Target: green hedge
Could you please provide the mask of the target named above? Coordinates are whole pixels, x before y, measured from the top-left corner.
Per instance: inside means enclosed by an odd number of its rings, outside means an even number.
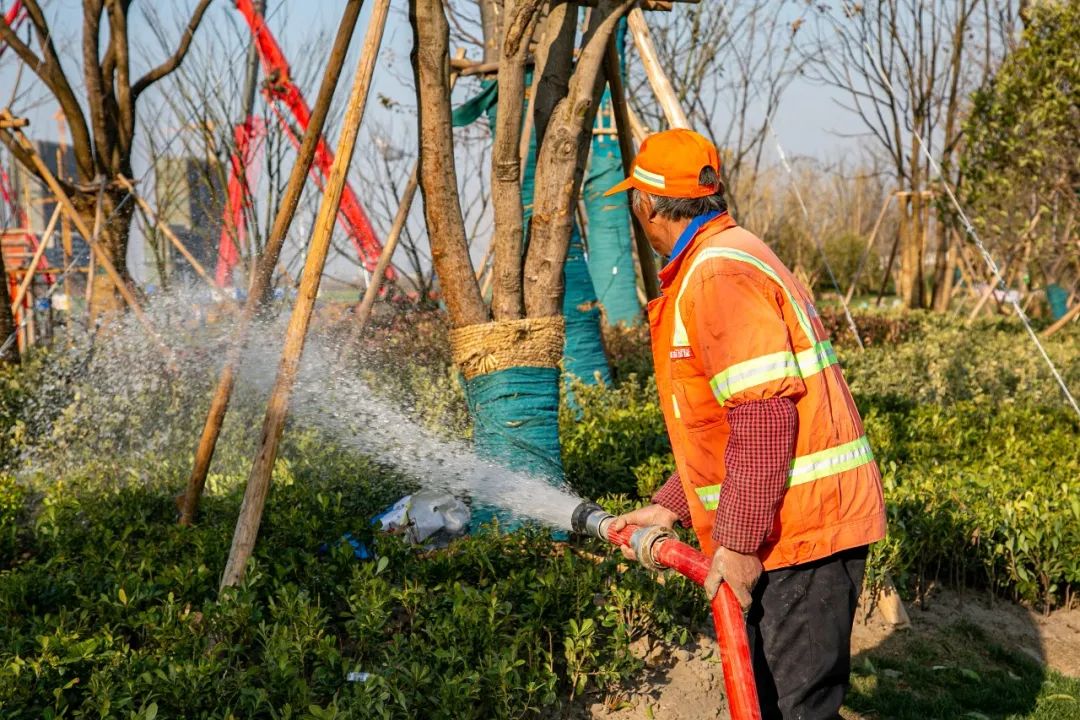
[[[598,562],[599,546],[562,546],[540,530],[504,535],[487,532],[427,555],[386,536],[373,537],[367,519],[408,488],[393,476],[361,460],[327,450],[325,439],[304,435],[287,442],[277,469],[253,564],[242,587],[218,599],[217,588],[239,502],[238,492],[207,496],[198,526],[178,528],[170,489],[135,483],[118,486],[103,479],[90,487],[55,483],[39,496],[34,519],[20,535],[17,548],[6,547],[0,579],[0,717],[248,717],[511,718],[566,704],[575,694],[613,688],[641,666],[629,643],[646,636],[685,641],[689,628],[705,618],[697,589],[678,579],[661,585],[640,569],[618,572],[615,557]],[[377,550],[379,562],[359,562],[338,538],[350,531]],[[352,672],[371,673],[365,682],[347,680]],[[15,486],[9,479],[0,484],[0,498]],[[11,516],[8,504],[0,503],[5,523]]]
[[[333,449],[332,440],[293,428],[287,433],[248,582],[220,599],[216,589],[230,540],[259,404],[238,398],[197,528],[177,528],[173,498],[184,479],[208,379],[191,369],[169,388],[146,384],[133,368],[121,379],[108,372],[108,359],[72,353],[4,375],[0,395],[6,464],[24,472],[0,477],[0,717],[519,717],[552,711],[583,692],[610,692],[641,665],[628,648],[641,637],[677,638],[705,618],[699,592],[676,577],[661,585],[639,568],[620,572],[609,552],[595,544],[563,545],[534,530],[505,536],[486,532],[428,556],[371,533],[367,519],[410,487],[386,467]],[[890,537],[875,547],[870,576],[888,573],[918,593],[935,580],[983,587],[1040,605],[1062,605],[1080,579],[1080,429],[1017,331],[993,322],[970,330],[936,318],[879,319],[878,342],[862,354],[841,343],[841,354],[885,475]],[[559,418],[568,478],[585,496],[602,497],[613,512],[644,501],[672,468],[643,333],[627,331],[613,343],[616,385],[574,389],[578,407]],[[416,415],[433,424],[456,424],[462,416],[459,394],[436,347],[421,367],[399,361],[384,391],[416,403]],[[1066,336],[1049,344],[1071,382],[1076,383],[1077,338]],[[375,546],[382,560],[361,563],[337,540],[347,531]],[[347,681],[349,672],[372,673],[364,683]],[[101,437],[114,444],[102,454]]]

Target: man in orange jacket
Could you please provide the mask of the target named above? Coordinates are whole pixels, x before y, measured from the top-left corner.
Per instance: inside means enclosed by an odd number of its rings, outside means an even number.
[[[763,718],[837,719],[849,681],[851,630],[869,544],[885,536],[885,519],[880,476],[857,411],[809,292],[762,241],[737,225],[726,211],[717,150],[707,139],[689,130],[672,130],[650,136],[642,145],[629,177],[608,192],[630,191],[632,209],[656,252],[670,260],[660,273],[662,295],[648,305],[657,386],[678,472],[653,496],[653,504],[617,518],[616,525],[691,525],[712,563],[705,587],[710,599],[724,580],[744,607]]]

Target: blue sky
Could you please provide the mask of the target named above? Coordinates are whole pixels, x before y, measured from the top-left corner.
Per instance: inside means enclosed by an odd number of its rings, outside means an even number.
[[[840,135],[858,130],[855,120],[835,103],[833,93],[798,79],[788,90],[773,124],[790,156],[809,155],[826,161],[847,154],[857,146],[858,141]],[[390,21],[386,30],[364,126],[388,128],[401,143],[415,134],[415,123],[410,108],[414,103],[413,89],[404,81],[410,77],[409,54],[412,43],[405,0],[393,0]],[[268,0],[268,21],[295,67],[308,57],[325,58],[345,0]],[[229,0],[217,0],[208,12],[206,24],[197,37],[194,52],[213,35],[231,42],[231,62],[236,69],[243,65],[246,31],[239,15]],[[81,0],[42,0],[56,34],[61,55],[72,59],[68,66],[74,68],[80,50]],[[164,56],[141,13],[131,20],[133,55],[144,67]],[[161,0],[150,6],[148,0],[137,0],[135,6],[156,8],[174,37],[194,6],[195,0]],[[26,113],[32,120],[31,137],[56,137],[55,104],[47,103],[30,111],[16,104],[14,111]],[[344,99],[373,2],[367,1],[353,40],[351,54],[338,94],[338,103]],[[14,53],[8,50],[0,64],[0,102],[6,103],[12,92],[17,75]],[[140,277],[143,258],[141,242],[133,242],[129,257],[133,272]],[[140,120],[143,124],[153,122],[145,109],[161,103],[150,91]],[[356,274],[356,270],[339,261],[331,263],[331,270]],[[381,96],[402,104],[394,111],[376,100]],[[315,97],[314,72],[305,90],[309,99]],[[136,172],[144,172],[147,166],[145,157],[137,157]],[[20,82],[24,89],[33,78],[25,71]],[[364,181],[356,176],[358,161],[353,160],[353,184]],[[465,99],[466,91],[455,93],[455,103]],[[356,152],[361,153],[371,144],[362,142]],[[388,221],[375,220],[384,232]],[[770,144],[768,160],[776,159]],[[5,8],[11,0],[0,0]]]

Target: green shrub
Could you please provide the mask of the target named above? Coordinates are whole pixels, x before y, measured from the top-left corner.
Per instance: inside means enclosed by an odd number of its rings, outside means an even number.
[[[844,371],[853,392],[865,396],[892,396],[914,403],[945,404],[963,401],[986,403],[1013,403],[1056,406],[1064,400],[1061,391],[1040,354],[1024,331],[1012,323],[1001,320],[981,321],[968,328],[955,317],[913,312],[908,318],[899,343],[869,346],[864,352],[848,348],[841,356]],[[1080,338],[1063,334],[1044,342],[1048,352],[1075,395],[1080,392]]]
[[[642,636],[682,640],[707,609],[695,587],[677,579],[661,585],[640,568],[616,572],[616,556],[597,564],[594,553],[611,554],[592,540],[584,547],[554,543],[546,533],[532,529],[509,535],[483,532],[442,551],[424,553],[372,532],[367,519],[409,488],[399,478],[364,459],[332,450],[323,437],[287,435],[246,583],[218,598],[217,590],[240,498],[237,478],[222,484],[232,489],[205,497],[198,525],[184,529],[175,524],[174,490],[167,483],[57,482],[44,486],[12,567],[0,573],[0,717],[281,717],[494,718],[531,716],[566,702],[573,694],[606,692],[641,667],[628,645]],[[379,562],[360,562],[339,538],[348,531],[377,551]],[[366,681],[347,680],[355,672],[371,673]]]
[[[1065,410],[1006,405],[989,414],[981,405],[971,402],[950,407],[916,406],[904,411],[892,407],[884,411],[870,404],[865,416],[868,432],[884,473],[885,493],[888,506],[890,541],[879,555],[896,577],[923,592],[931,581],[988,586],[1020,599],[1050,607],[1069,597],[1080,579],[1080,454],[1077,421]]]
[[[595,498],[610,494],[638,494],[639,476],[646,477],[646,485],[654,481],[656,462],[670,457],[670,448],[653,378],[649,377],[643,381],[632,375],[620,385],[611,388],[600,385],[587,386],[577,382],[573,387],[577,408],[569,408],[565,403],[560,414],[560,437],[563,463],[567,480],[583,497]]]

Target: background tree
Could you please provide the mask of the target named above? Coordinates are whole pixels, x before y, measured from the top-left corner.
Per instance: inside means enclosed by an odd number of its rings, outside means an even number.
[[[961,138],[961,120],[968,93],[988,75],[1003,49],[1000,39],[1008,31],[995,30],[1014,17],[1009,0],[885,0],[879,3],[842,2],[837,13],[823,6],[817,18],[818,34],[808,48],[813,61],[807,66],[812,78],[837,88],[847,97],[843,105],[859,118],[870,137],[889,162],[899,195],[898,258],[897,292],[907,307],[917,308],[927,304],[924,270],[929,203],[926,191],[934,179],[913,133],[918,132],[929,144],[950,185],[962,184],[954,158]],[[946,302],[948,293],[944,285],[951,277],[948,248],[952,228],[949,214],[938,214],[935,279]]]
[[[211,0],[197,0],[170,54],[140,75],[133,74],[128,22],[134,0],[82,0],[82,51],[78,61],[82,76],[77,80],[72,68],[66,68],[55,46],[56,37],[38,0],[23,0],[33,32],[36,48],[21,39],[6,22],[0,18],[0,37],[41,81],[64,113],[71,135],[77,175],[75,181],[63,185],[88,226],[93,226],[98,189],[103,182],[102,208],[104,217],[99,242],[123,279],[130,281],[126,258],[135,203],[125,202],[127,191],[116,181],[117,176],[132,178],[132,156],[138,123],[137,107],[141,96],[152,86],[177,70],[182,64]],[[94,314],[119,307],[119,298],[105,273],[95,274]],[[19,147],[7,145],[18,162],[34,173],[32,162]]]
[[[769,139],[768,120],[776,114],[784,92],[809,61],[797,44],[809,6],[797,7],[794,13],[778,12],[777,3],[767,0],[706,0],[693,4],[678,4],[668,13],[655,13],[650,27],[656,51],[692,126],[711,139],[722,152],[723,161],[722,173],[732,214],[743,224],[755,229],[758,194],[769,192],[773,182],[759,183]],[[655,100],[639,63],[632,63],[630,98],[635,109],[650,128],[659,129],[665,125],[663,113]]]
[[[1018,277],[1027,277],[1047,288],[1057,284],[1059,296],[1075,290],[1080,268],[1080,246],[1075,235],[1080,201],[1080,51],[1076,39],[1080,33],[1080,7],[1071,2],[1044,2],[1032,6],[1018,48],[1006,58],[995,74],[974,95],[973,108],[963,128],[967,138],[959,162],[966,181],[964,199],[980,233],[1000,254],[1022,257],[1023,267],[1016,267]]]

